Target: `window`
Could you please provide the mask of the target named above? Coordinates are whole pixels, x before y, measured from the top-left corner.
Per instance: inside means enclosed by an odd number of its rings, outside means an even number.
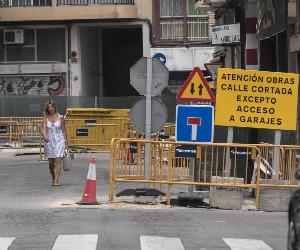
[[[26,29],[28,30],[24,30],[24,44],[20,45],[7,45],[4,47],[5,51],[6,61],[10,62],[13,61],[34,61],[35,59],[35,47],[34,34],[34,30],[32,29]]]
[[[61,28],[56,29],[24,29],[24,44],[13,44],[5,45],[3,39],[3,30],[0,30],[0,62],[4,63],[11,62],[31,62],[35,63],[42,62],[66,62],[65,29]]]
[[[35,55],[34,47],[15,46],[10,46],[6,48],[6,57],[7,61],[34,61],[34,53]]]
[[[207,10],[203,10],[199,9],[200,8],[195,9],[195,5],[198,0],[188,0],[188,16],[194,16],[203,15],[207,15]]]
[[[161,17],[169,17],[184,16],[184,1],[180,0],[161,0],[160,3],[160,13]]]
[[[24,32],[24,45],[33,46],[34,46],[35,42],[35,33],[33,29],[25,29]]]
[[[41,30],[37,30],[37,60],[40,61],[57,61],[64,62],[65,60],[65,30],[63,29],[39,29]]]
[[[198,0],[160,0],[160,4],[159,8],[160,12],[160,35],[160,40],[185,41],[183,40],[192,41],[196,41],[207,40],[209,39],[208,34],[209,34],[208,25],[208,14],[207,10],[195,9],[195,4]]]

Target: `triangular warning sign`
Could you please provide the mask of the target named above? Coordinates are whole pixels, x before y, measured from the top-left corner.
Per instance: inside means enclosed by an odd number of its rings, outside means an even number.
[[[199,67],[195,67],[186,80],[178,93],[176,97],[177,101],[191,101],[210,102],[215,102],[215,97],[206,80],[202,72]]]

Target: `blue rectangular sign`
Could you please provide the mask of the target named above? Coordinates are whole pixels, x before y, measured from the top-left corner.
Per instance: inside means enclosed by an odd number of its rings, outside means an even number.
[[[76,131],[76,136],[88,136],[88,129],[86,128],[78,128]]]
[[[195,145],[182,145],[180,146],[176,146],[175,151],[175,157],[192,158],[196,158],[197,152],[197,146]]]
[[[0,125],[0,134],[6,134],[7,132],[7,126],[5,125]]]
[[[183,142],[213,142],[214,120],[214,107],[209,105],[177,105],[176,110],[176,130],[175,135],[176,141]]]

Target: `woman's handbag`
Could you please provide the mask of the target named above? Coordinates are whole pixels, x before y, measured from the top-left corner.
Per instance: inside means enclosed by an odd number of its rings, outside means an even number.
[[[74,155],[72,153],[71,154],[67,148],[65,151],[65,154],[63,158],[63,170],[66,171],[70,171],[72,166],[72,160],[74,159]]]

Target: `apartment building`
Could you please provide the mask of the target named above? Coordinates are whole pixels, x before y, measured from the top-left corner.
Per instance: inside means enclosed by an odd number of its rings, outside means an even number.
[[[216,21],[216,25],[221,26],[232,26],[238,24],[240,27],[239,31],[240,39],[238,43],[226,43],[215,45],[214,60],[219,60],[221,56],[226,68],[240,68],[250,70],[299,73],[299,52],[300,48],[299,43],[299,0],[247,0],[243,1],[235,0],[203,0],[215,14]],[[274,130],[268,129],[243,128],[235,127],[232,136],[228,136],[235,142],[252,143],[258,143],[263,142],[279,144],[292,144],[299,143],[300,139],[299,121],[300,117],[298,107],[298,126],[297,131],[282,131],[279,137]],[[231,35],[235,35],[234,31]],[[286,108],[292,108],[287,106]]]
[[[214,13],[210,11],[207,5],[203,5],[200,0],[153,0],[153,15],[151,56],[158,58],[169,68],[169,92],[166,94],[171,94],[175,95],[181,87],[183,83],[187,78],[192,69],[197,66],[207,74],[204,64],[209,63],[213,56],[214,49],[211,45],[211,27],[214,23]]]
[[[21,96],[32,95],[59,96],[125,96],[137,94],[130,84],[129,73],[130,66],[142,56],[150,56],[150,21],[152,17],[152,3],[148,0],[3,0],[0,10],[0,95],[17,95]]]

